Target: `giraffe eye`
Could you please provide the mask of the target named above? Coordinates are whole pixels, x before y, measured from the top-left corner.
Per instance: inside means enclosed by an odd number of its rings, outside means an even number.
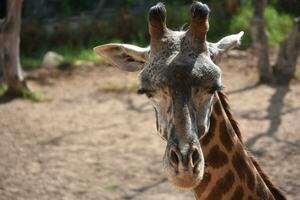
[[[221,91],[224,89],[224,86],[220,85],[216,85],[214,86],[207,91],[211,94],[215,94],[213,93]]]
[[[144,94],[149,98],[153,97],[153,90],[143,89],[145,88],[141,88],[137,90],[137,94],[141,95],[145,95]]]

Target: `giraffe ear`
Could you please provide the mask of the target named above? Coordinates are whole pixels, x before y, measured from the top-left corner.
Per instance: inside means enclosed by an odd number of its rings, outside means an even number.
[[[241,39],[244,34],[244,32],[242,31],[237,34],[230,35],[223,38],[219,41],[216,43],[212,43],[208,42],[208,47],[210,55],[212,59],[215,63],[217,63],[219,62],[222,55],[231,49],[239,46],[241,42]]]
[[[107,61],[113,65],[121,69],[121,70],[133,72],[133,71],[137,71],[143,69],[145,63],[148,59],[148,56],[150,51],[150,47],[144,48],[128,44],[119,44],[113,43],[115,44],[107,44],[95,47],[93,50],[99,55],[101,56]]]

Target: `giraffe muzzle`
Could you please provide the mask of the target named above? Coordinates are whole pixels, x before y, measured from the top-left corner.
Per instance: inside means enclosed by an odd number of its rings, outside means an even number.
[[[181,149],[177,147],[173,146],[170,148],[168,153],[165,159],[167,159],[170,164],[166,166],[168,177],[173,184],[178,187],[183,188],[190,188],[194,187],[202,180],[204,168],[204,162],[202,153],[200,148],[193,146],[187,145]]]

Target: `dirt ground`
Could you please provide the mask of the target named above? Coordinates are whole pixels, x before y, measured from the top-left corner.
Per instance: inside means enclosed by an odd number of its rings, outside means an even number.
[[[106,65],[96,66],[88,63],[83,66],[67,71],[38,71],[29,73],[31,77],[30,86],[36,90],[42,90],[46,97],[44,101],[37,103],[27,100],[19,100],[7,101],[1,98],[0,109],[0,200],[115,200],[119,199],[130,200],[170,200],[193,199],[191,192],[177,189],[170,185],[162,171],[162,158],[165,146],[165,142],[156,134],[154,113],[146,97],[137,95],[132,91],[137,83],[136,73],[124,73]],[[224,83],[235,115],[240,123],[247,146],[259,160],[263,168],[277,186],[281,188],[290,200],[300,200],[300,84],[293,84],[289,87],[272,87],[264,85],[254,85],[257,79],[254,64],[254,57],[249,54],[242,53],[237,56],[232,55],[220,64],[224,72]],[[124,87],[127,91],[122,92]]]

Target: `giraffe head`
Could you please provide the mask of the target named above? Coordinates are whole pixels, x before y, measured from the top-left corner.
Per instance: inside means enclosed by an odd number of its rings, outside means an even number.
[[[210,43],[206,41],[206,35],[209,28],[208,17],[210,11],[207,5],[198,2],[194,2],[191,7],[191,21],[188,30],[184,31],[173,31],[167,28],[166,23],[166,10],[163,4],[159,3],[151,8],[149,12],[148,23],[151,40],[150,48],[142,48],[131,45],[123,44],[109,44],[96,47],[94,50],[116,66],[127,71],[141,71],[139,76],[140,80],[140,85],[139,94],[144,94],[149,98],[153,105],[155,110],[158,130],[161,135],[167,142],[163,161],[165,170],[170,181],[175,185],[182,188],[192,188],[198,185],[202,179],[204,172],[204,164],[205,162],[201,148],[200,141],[208,131],[210,125],[209,121],[214,99],[215,92],[222,89],[221,70],[215,63],[223,52],[238,44],[244,32],[238,34],[225,37],[217,43]]]

